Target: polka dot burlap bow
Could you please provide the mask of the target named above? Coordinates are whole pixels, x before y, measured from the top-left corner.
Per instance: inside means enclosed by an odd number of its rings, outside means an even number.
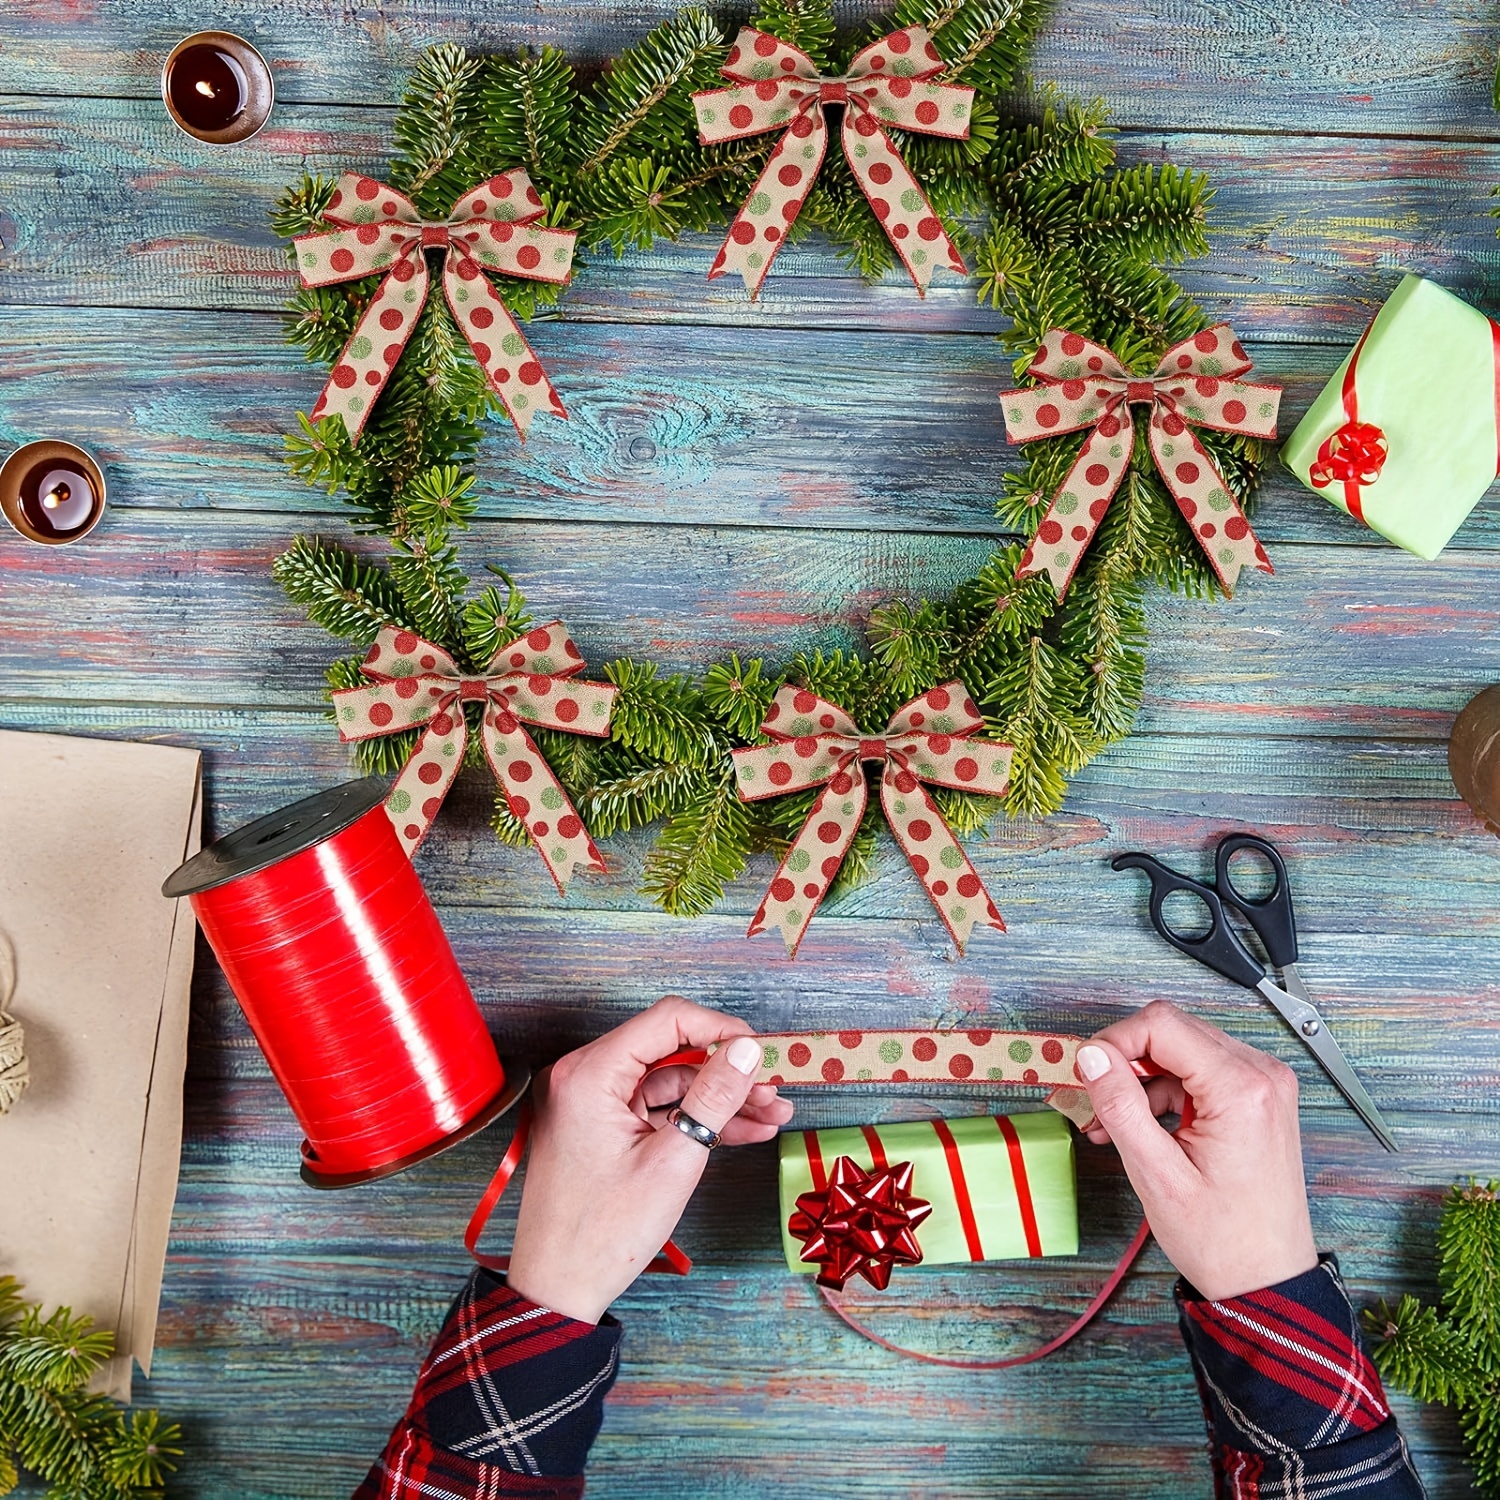
[[[539,226],[543,205],[525,172],[513,171],[495,177],[464,194],[445,223],[426,223],[410,200],[389,186],[354,172],[341,176],[323,217],[341,228],[296,239],[297,268],[307,286],[324,286],[388,271],[346,346],[310,414],[313,419],[339,413],[354,442],[413,331],[430,289],[425,250],[437,247],[446,250],[443,284],[446,299],[486,378],[524,439],[533,416],[544,407],[564,418],[568,414],[501,297],[483,273],[487,271],[562,285],[569,277],[575,238],[573,232]]]
[[[332,693],[340,736],[351,742],[427,726],[387,797],[386,808],[406,852],[413,853],[427,833],[463,761],[468,731],[463,705],[471,700],[485,703],[481,731],[484,754],[514,813],[524,824],[561,892],[577,866],[603,872],[603,861],[560,784],[523,726],[523,722],[595,737],[607,736],[616,687],[573,680],[585,663],[561,622],[554,621],[499,649],[482,676],[465,676],[448,653],[412,632],[383,627],[361,667],[374,684]]]
[[[1001,397],[1009,440],[1020,443],[1093,427],[1076,460],[1054,497],[1018,570],[1019,576],[1048,573],[1062,598],[1129,465],[1134,438],[1131,405],[1151,406],[1147,441],[1168,490],[1199,541],[1226,593],[1231,594],[1241,569],[1249,565],[1269,574],[1274,570],[1221,473],[1190,428],[1196,426],[1266,438],[1275,437],[1280,388],[1237,381],[1252,365],[1228,325],[1216,325],[1169,349],[1149,379],[1134,379],[1107,348],[1062,329],[1050,330],[1027,371],[1042,383],[1037,387],[1004,392]]]
[[[961,953],[976,922],[1004,930],[1001,916],[922,782],[997,796],[1006,792],[1012,746],[970,738],[984,723],[963,685],[956,680],[934,688],[897,709],[881,736],[863,736],[847,712],[807,691],[785,684],[776,694],[762,728],[773,744],[733,751],[739,795],[747,803],[823,786],[748,929],[751,937],[772,925],[780,930],[793,956],[816,910],[846,856],[869,801],[863,762],[881,765],[880,800],[891,829]]]
[[[771,35],[751,28],[742,30],[721,71],[735,86],[693,95],[703,145],[742,139],[785,127],[785,131],[740,211],[710,271],[710,279],[737,270],[754,299],[821,166],[827,147],[826,105],[843,106],[842,143],[847,162],[919,290],[925,290],[939,264],[966,276],[966,267],[918,183],[882,126],[952,139],[968,138],[974,90],[935,82],[945,66],[925,29],[914,25],[889,35],[858,52],[844,77],[823,78],[807,53]]]

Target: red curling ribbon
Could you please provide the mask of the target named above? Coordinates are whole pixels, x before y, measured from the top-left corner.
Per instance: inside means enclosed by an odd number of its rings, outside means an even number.
[[[1345,369],[1341,385],[1341,398],[1347,421],[1320,445],[1316,459],[1309,469],[1309,478],[1314,486],[1321,489],[1337,482],[1343,484],[1345,505],[1351,515],[1364,523],[1361,487],[1376,483],[1388,456],[1389,446],[1382,430],[1377,426],[1359,421],[1356,381],[1358,359],[1374,325],[1372,321],[1358,341]]]
[[[505,1074],[486,1026],[423,887],[379,803],[342,830],[266,867],[189,894],[195,914],[306,1137],[302,1147],[305,1177],[332,1186],[339,1178],[384,1175],[466,1133],[506,1088]]]
[[[933,1120],[933,1129],[943,1147],[946,1162],[955,1194],[955,1200],[970,1259],[977,1262],[985,1258],[983,1247],[957,1144],[947,1123],[941,1120]]]

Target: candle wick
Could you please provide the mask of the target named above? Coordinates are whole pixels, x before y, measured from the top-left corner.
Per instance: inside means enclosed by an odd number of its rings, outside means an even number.
[[[42,497],[42,504],[44,508],[55,509],[66,501],[70,496],[70,491],[67,486],[56,486]]]
[[[208,98],[214,98],[214,91],[212,87],[206,80],[201,79],[196,81],[195,86],[196,91]]]

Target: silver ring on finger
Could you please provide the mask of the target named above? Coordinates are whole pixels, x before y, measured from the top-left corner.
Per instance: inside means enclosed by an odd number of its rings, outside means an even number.
[[[703,1124],[685,1113],[680,1107],[675,1106],[669,1110],[666,1119],[667,1124],[673,1126],[683,1134],[710,1151],[722,1143],[722,1134]]]

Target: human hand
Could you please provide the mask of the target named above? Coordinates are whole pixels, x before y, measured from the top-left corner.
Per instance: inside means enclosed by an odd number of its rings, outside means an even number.
[[[791,1119],[792,1107],[771,1085],[751,1083],[763,1056],[747,1022],[671,995],[540,1073],[532,1089],[535,1119],[508,1279],[510,1286],[526,1298],[581,1321],[596,1322],[670,1238],[709,1159],[710,1151],[664,1121],[666,1108],[680,1099],[684,1113],[722,1134],[726,1145],[770,1140]],[[701,1068],[677,1066],[647,1075],[650,1065],[684,1047],[705,1047],[727,1041]]]
[[[1302,1165],[1295,1075],[1287,1065],[1160,1000],[1102,1030],[1078,1051],[1077,1069],[1097,1114],[1088,1138],[1100,1144],[1114,1142],[1163,1252],[1202,1298],[1217,1301],[1263,1288],[1312,1269],[1317,1263]],[[1167,1074],[1141,1084],[1129,1063],[1147,1057]],[[1174,1135],[1160,1126],[1155,1116],[1183,1112],[1190,1098],[1192,1113]]]

